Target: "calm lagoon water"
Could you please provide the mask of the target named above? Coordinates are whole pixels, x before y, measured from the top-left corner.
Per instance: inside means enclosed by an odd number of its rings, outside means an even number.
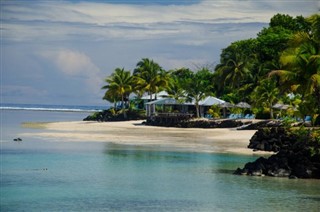
[[[0,211],[253,211],[319,211],[320,205],[320,180],[293,180],[277,178],[236,176],[231,174],[235,169],[257,158],[249,156],[221,154],[189,153],[155,147],[129,146],[123,146],[105,143],[85,142],[78,143],[42,140],[37,138],[27,138],[20,142],[11,141],[21,132],[35,131],[37,129],[24,129],[20,127],[20,122],[35,121],[55,121],[80,120],[88,114],[82,113],[23,111],[1,111],[1,193]]]

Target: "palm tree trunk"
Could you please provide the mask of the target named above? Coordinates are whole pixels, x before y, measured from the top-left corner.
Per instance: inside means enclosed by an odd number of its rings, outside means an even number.
[[[270,118],[273,119],[274,117],[273,111],[272,104],[269,105],[270,114]]]
[[[124,97],[123,94],[121,98],[123,99],[121,99],[122,103],[122,112],[124,116],[124,119],[127,119],[127,115],[125,109],[124,101]]]
[[[155,100],[157,100],[157,94],[158,90],[156,88],[155,90]]]
[[[128,108],[128,110],[131,111],[131,104],[130,106],[131,103],[129,97],[127,102]]]
[[[200,117],[199,104],[198,102],[195,103],[196,109],[196,115],[198,119]]]
[[[150,96],[150,103],[152,100],[152,92],[150,91],[148,92]]]

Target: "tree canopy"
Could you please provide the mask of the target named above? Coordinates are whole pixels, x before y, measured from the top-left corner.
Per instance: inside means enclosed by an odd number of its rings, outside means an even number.
[[[152,95],[164,90],[173,98],[182,102],[193,98],[199,117],[199,108],[198,103],[207,96],[214,94],[218,97],[234,103],[245,101],[253,105],[253,112],[267,112],[272,119],[274,115],[272,105],[278,102],[289,102],[293,105],[293,101],[288,101],[288,95],[295,99],[296,106],[301,115],[316,115],[320,113],[320,14],[315,14],[306,18],[301,16],[293,17],[283,14],[276,14],[271,19],[269,25],[261,30],[256,37],[244,40],[235,41],[221,51],[220,60],[212,72],[205,68],[198,67],[194,70],[185,67],[167,71],[150,58],[142,58],[137,64],[133,72],[118,69],[105,81],[109,84],[103,88],[107,90],[103,98],[111,102],[125,101],[131,92],[135,92],[140,96],[144,93],[150,94],[150,100],[158,98]]]

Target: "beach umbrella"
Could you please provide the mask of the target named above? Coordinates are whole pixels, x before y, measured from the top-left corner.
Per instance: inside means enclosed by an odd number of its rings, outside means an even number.
[[[225,114],[227,113],[226,108],[232,108],[236,106],[234,105],[233,104],[228,102],[225,102],[223,103],[218,104],[219,107],[223,108],[223,117],[224,117],[228,116]]]
[[[222,103],[218,104],[219,107],[226,108],[231,108],[235,107],[235,105],[231,103],[227,102]]]
[[[238,102],[240,103],[236,104],[236,107],[243,108],[251,108],[251,107],[248,103],[244,102]]]
[[[287,110],[290,106],[290,105],[278,103],[277,103],[271,107],[274,107],[272,108],[283,110]]]
[[[293,111],[297,111],[298,110],[290,105],[286,104],[276,103],[276,104],[272,106],[272,108],[280,110],[280,114],[279,114],[281,117],[282,110],[288,110],[290,108],[294,109],[293,110]]]

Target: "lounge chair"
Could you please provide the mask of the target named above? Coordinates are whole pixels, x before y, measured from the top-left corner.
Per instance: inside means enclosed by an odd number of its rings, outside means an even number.
[[[230,114],[228,118],[231,119],[235,119],[236,118],[236,114]]]

